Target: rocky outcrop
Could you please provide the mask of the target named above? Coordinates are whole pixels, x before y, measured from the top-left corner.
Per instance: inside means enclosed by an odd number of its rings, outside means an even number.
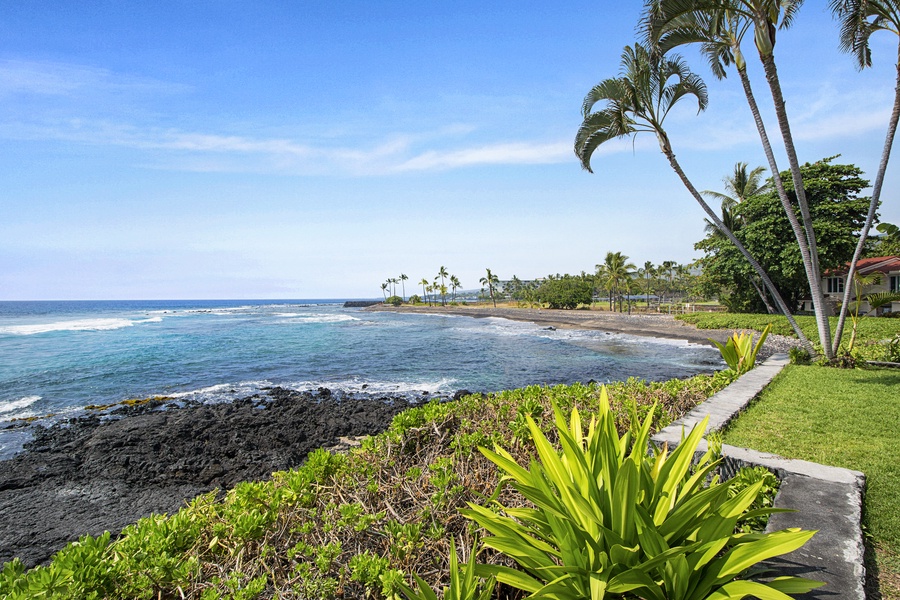
[[[123,406],[113,411],[109,418],[87,416],[47,428],[34,425],[34,437],[23,452],[0,465],[0,564],[18,556],[28,567],[47,561],[54,552],[85,533],[98,535],[107,530],[115,534],[125,526],[150,513],[173,513],[192,497],[217,488],[227,489],[242,481],[265,479],[274,471],[299,466],[311,450],[336,444],[343,438],[376,433],[388,427],[394,415],[412,404],[401,398],[347,398],[323,388],[313,395],[274,387],[264,395],[255,395],[232,403],[216,404]]]

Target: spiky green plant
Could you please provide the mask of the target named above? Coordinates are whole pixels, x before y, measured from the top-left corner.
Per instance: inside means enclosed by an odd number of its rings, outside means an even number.
[[[529,424],[538,459],[525,469],[500,447],[481,452],[501,469],[503,481],[511,483],[535,508],[508,508],[496,501],[485,507],[471,503],[464,513],[490,533],[483,545],[512,557],[522,570],[498,565],[481,565],[478,572],[539,597],[563,600],[627,597],[687,600],[741,598],[747,595],[778,600],[813,589],[821,584],[797,577],[779,577],[766,583],[741,579],[753,564],[800,548],[815,532],[793,529],[761,534],[734,533],[738,520],[778,511],[771,508],[748,510],[763,488],[760,480],[729,499],[729,482],[721,483],[713,473],[721,460],[708,451],[692,468],[692,461],[707,423],[704,419],[671,454],[666,447],[647,454],[652,414],[620,438],[604,391],[600,408],[585,432],[578,410],[573,410],[568,425],[560,409],[554,405],[556,431],[561,449],[557,450],[531,418]]]
[[[757,355],[771,329],[771,324],[768,324],[763,330],[755,345],[754,345],[752,333],[741,332],[733,334],[724,345],[714,340],[710,340],[716,345],[729,368],[739,375],[751,370],[755,364]]]

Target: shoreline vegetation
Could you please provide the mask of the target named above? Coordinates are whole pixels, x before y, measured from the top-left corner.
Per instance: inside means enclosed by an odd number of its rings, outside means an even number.
[[[51,564],[26,571],[18,559],[6,564],[0,575],[0,596],[22,599],[54,582],[58,597],[199,598],[399,598],[399,583],[415,572],[437,587],[447,584],[449,543],[472,548],[477,534],[458,510],[490,496],[498,486],[498,473],[476,449],[499,442],[526,463],[531,456],[529,418],[551,433],[554,403],[568,412],[576,407],[587,419],[599,408],[602,386],[577,384],[548,387],[536,386],[489,394],[472,394],[450,402],[436,399],[385,418],[381,428],[369,423],[370,434],[387,427],[385,432],[363,440],[361,447],[345,453],[314,449],[302,467],[274,472],[270,479],[238,483],[225,493],[212,491],[198,496],[177,512],[146,517],[124,529],[118,539],[106,534],[83,537],[55,555]],[[735,375],[727,371],[680,380],[650,383],[635,379],[606,386],[620,434],[648,415],[655,403],[652,430],[662,427],[731,382]],[[506,504],[515,503],[516,494],[507,487],[499,496]],[[332,419],[341,420],[346,413],[340,403],[334,403]],[[479,558],[510,566],[500,554]],[[134,420],[125,418],[113,424],[127,425]],[[110,503],[111,497],[102,497],[97,504]],[[231,448],[239,457],[243,448]]]

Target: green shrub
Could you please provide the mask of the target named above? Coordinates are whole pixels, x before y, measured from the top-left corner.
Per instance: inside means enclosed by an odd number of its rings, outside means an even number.
[[[790,363],[796,365],[811,365],[812,359],[808,351],[800,347],[794,347],[789,350]]]
[[[476,557],[477,553],[474,548],[470,552],[470,558],[461,574],[457,557],[455,540],[451,539],[450,548],[450,585],[443,589],[443,600],[490,600],[496,583],[496,579],[490,578],[484,584],[476,575]],[[416,574],[413,575],[418,587],[417,592],[405,584],[401,584],[401,590],[409,600],[438,600],[438,596],[429,584]]]
[[[403,304],[403,301],[401,297],[394,295],[389,297],[385,300],[385,304],[389,304],[395,306],[399,306]]]
[[[771,329],[771,324],[767,324],[754,346],[752,335],[744,332],[736,333],[729,337],[725,345],[714,340],[710,340],[716,345],[729,368],[739,375],[751,370],[755,366],[756,357]]]
[[[670,455],[666,449],[646,454],[652,415],[620,438],[605,393],[601,394],[601,407],[585,433],[578,410],[573,410],[568,426],[561,411],[554,406],[556,432],[562,449],[558,452],[532,419],[528,419],[539,460],[524,469],[502,448],[482,451],[534,508],[507,508],[496,500],[487,507],[472,503],[464,514],[492,534],[483,544],[512,558],[523,570],[497,565],[482,565],[477,572],[528,593],[560,600],[611,597],[637,597],[660,599],[740,598],[749,595],[767,598],[783,597],[775,593],[803,593],[822,585],[802,578],[780,577],[766,583],[738,579],[749,567],[769,558],[797,550],[815,533],[793,529],[764,534],[734,533],[740,520],[776,511],[770,507],[748,512],[765,484],[758,480],[730,498],[731,482],[720,483],[716,476],[708,486],[704,485],[719,463],[708,451],[692,469],[692,460],[707,423],[704,419]]]

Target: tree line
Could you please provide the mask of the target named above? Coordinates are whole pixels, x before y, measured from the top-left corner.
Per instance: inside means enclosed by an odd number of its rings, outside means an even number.
[[[582,272],[576,275],[558,273],[531,280],[524,280],[515,275],[508,280],[502,280],[489,267],[479,281],[482,287],[478,296],[496,306],[497,300],[511,300],[532,306],[539,305],[555,308],[572,309],[584,305],[589,305],[602,298],[608,303],[609,310],[630,311],[634,304],[641,300],[648,305],[654,300],[658,302],[678,302],[699,298],[698,276],[694,265],[680,264],[675,261],[663,261],[658,266],[647,260],[640,269],[630,262],[629,257],[620,252],[607,252],[603,263],[596,264],[594,273]],[[415,294],[406,298],[404,282],[410,279],[405,275],[387,279],[381,286],[385,303],[399,304],[404,302],[446,305],[457,301],[457,291],[463,287],[460,280],[441,266],[433,280],[422,278],[417,285],[422,285],[422,295]],[[396,285],[401,285],[402,296],[397,295]]]

